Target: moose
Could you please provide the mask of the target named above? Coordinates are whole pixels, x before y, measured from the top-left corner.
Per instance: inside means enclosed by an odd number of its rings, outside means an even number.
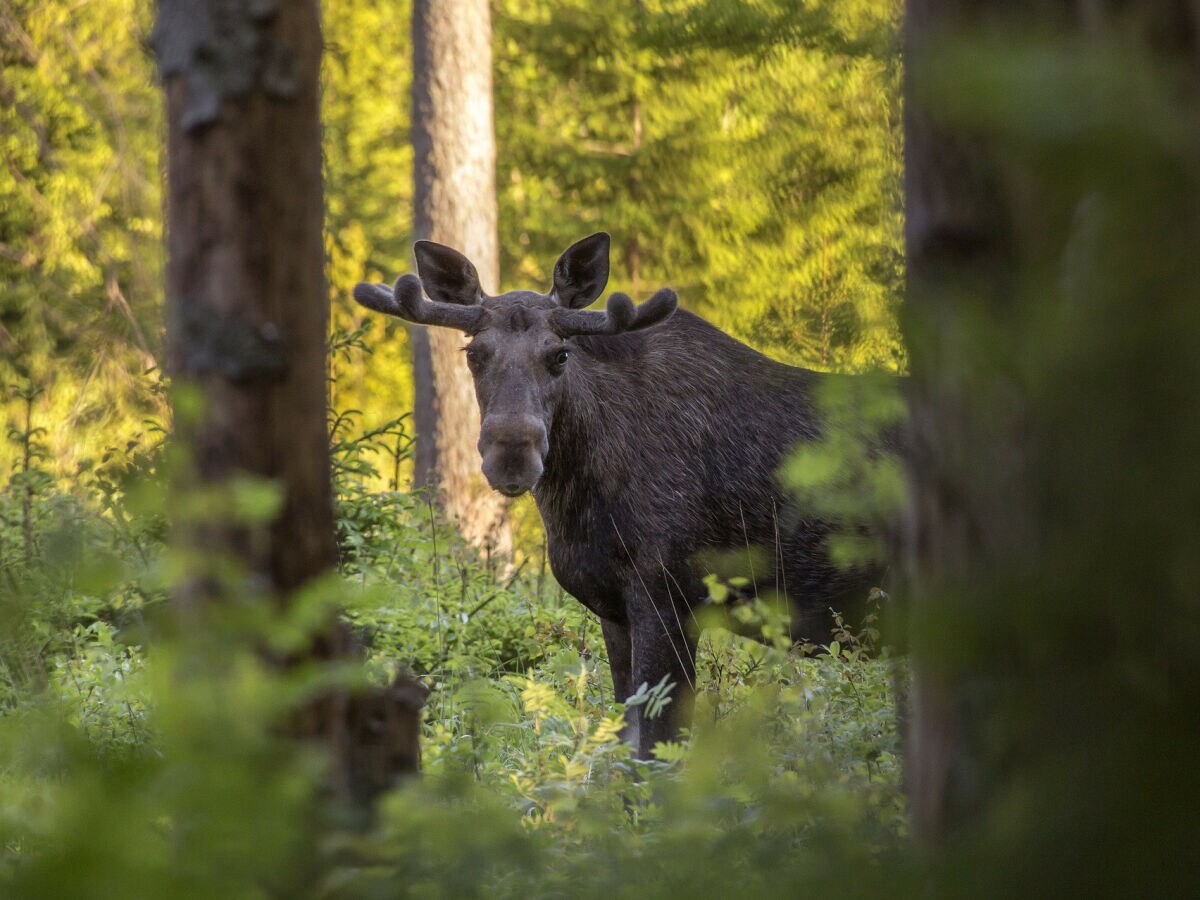
[[[470,339],[465,351],[482,415],[478,446],[484,475],[492,488],[512,498],[531,491],[545,526],[550,566],[559,584],[599,618],[617,698],[630,697],[640,684],[656,685],[666,676],[676,686],[665,716],[650,719],[631,707],[625,736],[647,760],[657,742],[671,739],[691,718],[698,630],[693,610],[707,600],[705,555],[757,546],[770,549],[772,560],[755,578],[787,595],[794,640],[829,638],[832,608],[844,609],[866,595],[873,573],[834,566],[826,546],[826,524],[793,512],[776,472],[793,445],[818,438],[822,430],[813,395],[821,379],[834,377],[773,361],[678,306],[676,292],[664,287],[638,306],[624,293],[612,293],[604,311],[584,309],[599,297],[608,282],[610,237],[602,231],[577,241],[557,259],[549,294],[520,290],[485,296],[475,266],[457,250],[429,241],[415,242],[416,274],[401,275],[393,287],[360,282],[353,295],[362,306],[418,324],[459,329]]]

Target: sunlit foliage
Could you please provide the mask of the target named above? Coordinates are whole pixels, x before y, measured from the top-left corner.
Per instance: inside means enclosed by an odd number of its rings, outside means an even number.
[[[836,4],[836,14],[794,3],[756,4],[670,0],[643,3],[573,2],[548,5],[510,0],[497,13],[498,132],[502,222],[517,230],[513,240],[501,232],[508,276],[545,284],[556,253],[583,230],[604,228],[615,235],[613,280],[636,294],[671,283],[690,306],[752,345],[781,359],[824,369],[903,368],[903,356],[893,318],[902,278],[898,85],[899,69],[891,42],[898,4],[889,0]]]
[[[756,347],[782,359],[826,369],[903,368],[893,315],[901,279],[897,67],[891,44],[896,0],[855,0],[828,14],[809,4],[662,0],[642,4],[505,1],[494,6],[496,121],[504,285],[545,287],[556,254],[586,231],[604,228],[615,235],[613,287],[645,292],[672,283],[690,306]],[[15,416],[14,386],[41,389],[33,415],[44,428],[55,474],[63,477],[135,432],[147,414],[162,415],[155,374],[161,361],[161,102],[145,40],[153,5],[147,0],[102,0],[10,4],[1,12],[4,56],[0,183],[1,377]],[[349,330],[367,321],[348,299],[352,284],[365,277],[389,280],[410,267],[411,189],[409,5],[325,0],[324,117],[329,271],[334,326]],[[373,326],[374,366],[332,366],[334,405],[361,411],[369,427],[381,424],[411,407],[404,327],[380,322]],[[0,447],[0,466],[9,471],[16,449]]]
[[[351,331],[360,325],[370,329],[371,364],[336,353],[331,357],[330,401],[340,411],[359,410],[367,427],[377,427],[412,408],[412,383],[403,323],[371,317],[349,299],[351,287],[360,280],[390,281],[411,268],[412,149],[409,138],[409,93],[411,81],[410,5],[407,1],[382,4],[351,0],[325,0],[322,5],[326,45],[323,61],[322,117],[324,133],[327,245],[332,327],[334,331]]]
[[[79,464],[95,463],[109,446],[132,437],[142,417],[163,411],[157,390],[161,325],[161,100],[144,42],[152,5],[148,0],[97,0],[87,3],[15,1],[0,8],[0,286],[0,384],[6,388],[3,408],[15,418],[22,403],[10,388],[39,390],[33,414],[43,434],[49,464],[56,475],[71,475]],[[0,470],[7,472],[17,450],[7,442],[0,450]]]

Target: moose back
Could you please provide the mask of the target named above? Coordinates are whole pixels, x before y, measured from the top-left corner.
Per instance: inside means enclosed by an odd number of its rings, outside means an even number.
[[[698,632],[692,610],[707,599],[704,558],[714,552],[761,546],[772,563],[755,575],[766,587],[788,595],[795,639],[827,640],[831,608],[844,609],[866,595],[871,573],[841,570],[830,563],[822,523],[796,512],[776,476],[781,461],[792,447],[821,433],[812,395],[823,374],[774,362],[678,306],[674,292],[665,288],[637,307],[626,294],[611,294],[605,311],[583,309],[599,297],[608,280],[610,236],[600,232],[574,243],[557,261],[549,294],[521,290],[487,297],[472,263],[455,250],[426,240],[415,244],[418,274],[401,276],[393,287],[362,283],[353,292],[361,305],[417,324],[455,328],[469,337],[466,353],[481,411],[479,447],[483,472],[492,488],[512,497],[531,490],[544,523],[552,572],[563,587],[599,617],[618,698],[629,697],[641,683],[656,684],[666,675],[676,686],[665,717],[641,719],[638,706],[630,710],[626,735],[648,759],[656,742],[670,739],[690,718]]]

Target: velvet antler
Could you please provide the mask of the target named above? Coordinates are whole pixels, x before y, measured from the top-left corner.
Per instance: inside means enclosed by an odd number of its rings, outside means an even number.
[[[617,291],[608,298],[606,311],[559,308],[550,313],[550,327],[561,337],[596,335],[611,335],[642,329],[659,323],[671,315],[677,307],[677,294],[669,288],[662,288],[642,304],[636,306],[628,295]]]
[[[415,324],[450,327],[469,333],[475,330],[484,314],[483,308],[478,305],[465,305],[428,300],[423,296],[422,283],[416,275],[407,274],[400,277],[391,291],[383,284],[360,283],[354,288],[353,295],[356,301],[369,309],[398,317]]]

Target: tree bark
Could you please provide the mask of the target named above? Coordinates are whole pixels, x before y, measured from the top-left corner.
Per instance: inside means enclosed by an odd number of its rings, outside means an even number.
[[[176,428],[202,484],[220,485],[240,475],[271,479],[282,495],[281,509],[264,530],[232,520],[202,523],[181,537],[204,555],[234,558],[245,576],[244,594],[265,594],[284,604],[296,589],[333,568],[337,562],[326,421],[328,304],[325,265],[318,74],[322,42],[317,1],[281,3],[275,12],[253,11],[253,4],[161,0],[154,38],[167,104],[167,285],[168,364],[176,397],[198,394],[200,411],[176,407]],[[344,793],[370,777],[360,773],[357,722],[378,718],[379,697],[326,698],[316,712],[300,716],[300,731],[328,742],[337,766],[336,780]],[[405,721],[401,747],[392,747],[390,772],[416,766],[416,706],[407,695],[386,705]],[[203,577],[177,596],[183,614],[203,627],[203,606],[224,600],[230,588]],[[343,625],[332,621],[311,652],[322,659],[355,652]]]
[[[414,157],[414,237],[440,242],[463,252],[476,266],[485,292],[497,291],[499,278],[490,12],[487,0],[415,0],[413,7],[413,63],[412,109]],[[417,432],[414,480],[418,487],[437,486],[446,512],[470,542],[506,554],[512,549],[504,499],[488,487],[481,473],[477,450],[479,415],[473,384],[462,351],[462,336],[450,330],[415,327],[411,329],[415,390],[414,424]]]
[[[191,427],[189,437],[199,478],[216,483],[240,473],[277,479],[283,496],[283,509],[270,528],[270,542],[235,547],[250,571],[284,594],[336,565],[325,405],[325,368],[328,310],[322,231],[323,208],[317,76],[321,46],[317,3],[286,3],[270,27],[270,36],[291,49],[297,66],[295,94],[283,102],[260,90],[222,99],[219,113],[212,121],[192,122],[188,115],[199,103],[186,71],[167,75],[167,272],[168,366],[175,383],[195,385],[203,395],[203,418]],[[160,14],[158,33],[187,25]],[[254,68],[254,61],[230,59],[228,66]]]

